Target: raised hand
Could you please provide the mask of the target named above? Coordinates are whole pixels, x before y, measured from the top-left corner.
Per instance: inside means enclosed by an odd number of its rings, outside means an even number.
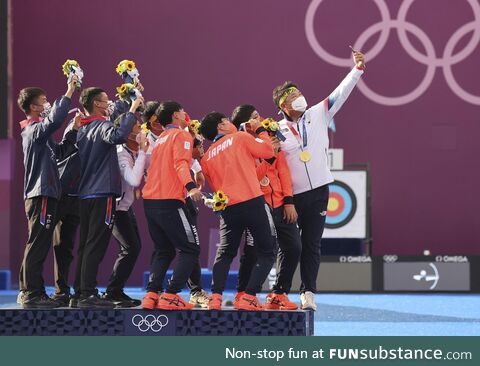
[[[80,128],[81,124],[81,119],[85,117],[83,113],[79,111],[77,111],[75,116],[74,119],[74,125],[73,123],[72,129],[77,130]]]
[[[139,145],[142,150],[146,153],[147,152],[149,147],[149,143],[147,135],[145,132],[142,131],[138,134],[140,134],[140,140]]]
[[[365,59],[364,54],[359,51],[353,50],[352,49],[353,55],[353,60],[357,68],[364,68],[365,66]]]
[[[67,82],[67,90],[65,94],[67,97],[71,98],[76,89],[76,87],[78,80],[78,76],[74,74],[69,82]]]
[[[142,97],[137,97],[133,102],[130,108],[130,112],[135,113],[139,107],[144,105],[144,98]]]

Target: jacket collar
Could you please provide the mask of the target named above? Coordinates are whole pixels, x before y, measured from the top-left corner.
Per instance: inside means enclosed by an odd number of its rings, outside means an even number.
[[[22,130],[29,125],[32,124],[40,122],[42,119],[39,117],[35,117],[31,118],[28,118],[24,120],[19,123]]]
[[[97,120],[101,120],[102,121],[107,119],[106,117],[98,115],[95,115],[91,116],[84,118],[81,119],[80,125],[83,126],[90,124],[92,122]]]

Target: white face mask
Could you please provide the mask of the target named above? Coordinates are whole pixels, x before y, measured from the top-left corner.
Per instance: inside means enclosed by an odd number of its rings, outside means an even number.
[[[50,103],[49,102],[45,102],[43,105],[44,110],[40,113],[40,117],[42,118],[46,118],[50,113],[52,108]]]
[[[302,112],[303,114],[307,108],[307,102],[304,96],[298,96],[292,103],[292,109],[298,112]]]

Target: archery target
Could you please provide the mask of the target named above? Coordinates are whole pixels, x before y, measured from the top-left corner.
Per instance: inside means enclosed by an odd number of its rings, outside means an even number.
[[[332,171],[335,181],[329,185],[329,199],[324,233],[323,237],[328,238],[366,238],[367,218],[367,206],[366,202],[367,194],[367,171]]]
[[[337,179],[335,182],[329,185],[329,198],[326,221],[325,227],[334,229],[346,225],[354,217],[357,207],[356,196],[350,187],[345,183]]]

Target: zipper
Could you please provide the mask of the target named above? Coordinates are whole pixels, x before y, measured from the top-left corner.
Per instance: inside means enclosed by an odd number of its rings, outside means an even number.
[[[305,169],[309,183],[311,189],[313,189],[313,188],[310,176],[308,171],[307,164],[306,162],[303,162],[305,167]],[[296,125],[297,123],[297,129],[300,137],[301,137],[300,130],[299,122],[297,120]],[[299,143],[299,145],[302,152],[303,150],[303,143]]]
[[[269,186],[271,190],[270,199],[271,197],[271,207],[273,210],[274,206],[273,193],[273,188],[270,183],[269,181]]]
[[[305,169],[309,183],[311,189],[313,189],[313,188],[310,177],[307,166],[306,162],[304,162]]]

